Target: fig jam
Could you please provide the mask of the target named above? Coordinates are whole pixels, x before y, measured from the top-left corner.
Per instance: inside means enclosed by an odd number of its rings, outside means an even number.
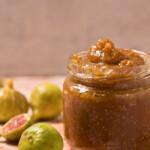
[[[64,127],[66,139],[72,149],[87,150],[150,150],[150,63],[149,65],[150,56],[143,52],[132,50],[116,48],[112,41],[108,39],[100,39],[95,45],[91,46],[89,50],[80,52],[73,55],[69,58],[68,66],[69,74],[64,83],[63,91],[64,107]]]

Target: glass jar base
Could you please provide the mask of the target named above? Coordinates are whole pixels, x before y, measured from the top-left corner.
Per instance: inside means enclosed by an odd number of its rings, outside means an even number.
[[[149,142],[147,141],[148,142],[138,143],[138,145],[134,145],[124,146],[107,146],[107,147],[103,145],[101,145],[93,147],[77,147],[73,145],[70,143],[67,144],[70,145],[69,149],[67,150],[150,150],[150,140]]]
[[[69,150],[149,150],[149,148],[144,149],[129,147],[123,147],[119,146],[121,147],[110,147],[104,148],[104,147],[90,148],[84,147],[80,148],[76,147],[70,147]]]

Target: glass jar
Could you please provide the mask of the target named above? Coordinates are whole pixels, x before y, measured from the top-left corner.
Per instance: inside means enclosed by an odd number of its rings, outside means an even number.
[[[69,75],[64,82],[63,93],[64,106],[63,111],[64,127],[65,137],[72,149],[87,150],[150,150],[150,65],[148,61],[145,65],[127,68],[121,68],[117,71],[122,73],[125,71],[135,72],[135,74],[127,77],[123,77],[117,76],[112,79],[108,79],[91,74],[87,74],[84,72],[80,71],[79,67],[76,62],[73,61],[73,55],[69,59],[68,65]],[[144,52],[136,51],[142,58],[143,56],[145,60],[149,60],[150,56]],[[87,54],[87,50],[76,54],[80,59]]]

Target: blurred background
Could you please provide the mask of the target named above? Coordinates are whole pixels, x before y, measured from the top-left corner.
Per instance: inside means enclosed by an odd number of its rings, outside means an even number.
[[[66,75],[67,71],[66,66],[69,55],[75,52],[88,49],[90,45],[94,44],[99,38],[110,38],[119,47],[133,49],[137,49],[143,51],[150,52],[150,0],[123,0],[125,1],[117,0],[0,0],[0,75],[10,76],[43,75]]]

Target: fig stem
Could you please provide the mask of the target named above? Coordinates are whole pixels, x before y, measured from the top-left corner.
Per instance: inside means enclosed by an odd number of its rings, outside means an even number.
[[[0,88],[3,87],[3,83],[1,79],[0,80]]]
[[[13,83],[12,79],[7,79],[6,82],[6,86],[9,88],[13,88]]]
[[[2,137],[2,129],[0,129],[0,137]]]

